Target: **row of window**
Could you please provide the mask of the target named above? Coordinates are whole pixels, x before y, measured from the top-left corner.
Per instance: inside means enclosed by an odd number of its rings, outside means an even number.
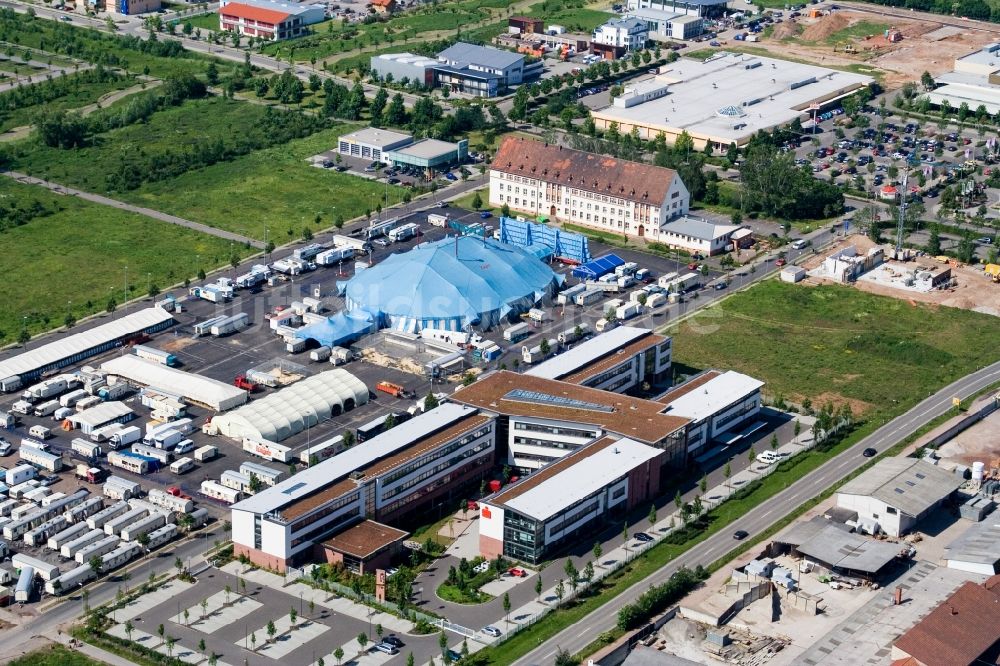
[[[382,476],[379,483],[384,487],[390,485],[395,481],[404,477],[416,470],[440,458],[448,456],[455,451],[472,442],[483,437],[492,432],[493,426],[491,424],[445,446],[435,449]]]
[[[419,474],[392,488],[387,489],[382,485],[383,490],[380,494],[380,499],[384,501],[403,493],[445,470],[455,467],[463,461],[479,454],[490,447],[486,442],[457,455],[442,460],[437,464],[426,469]]]
[[[524,437],[514,437],[514,444],[519,445],[524,445],[565,450],[574,450],[580,447],[580,444],[573,444],[562,442],[557,442]],[[524,458],[520,454],[516,454],[518,458]]]
[[[560,426],[553,426],[529,422],[517,421],[514,424],[514,430],[521,430],[558,435],[562,435],[592,439],[596,438],[599,434],[599,431],[591,431]]]

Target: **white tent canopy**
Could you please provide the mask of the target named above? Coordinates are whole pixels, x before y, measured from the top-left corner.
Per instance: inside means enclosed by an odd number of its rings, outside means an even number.
[[[246,438],[279,442],[317,424],[323,420],[359,405],[367,403],[370,393],[365,383],[343,369],[333,369],[308,378],[232,412],[214,417],[212,421],[222,435],[235,439]]]
[[[206,406],[217,411],[223,411],[231,409],[247,402],[247,392],[232,385],[200,375],[168,367],[159,363],[129,354],[102,363],[101,369],[112,375],[120,377],[132,383],[153,388],[168,394],[181,397],[194,403]]]

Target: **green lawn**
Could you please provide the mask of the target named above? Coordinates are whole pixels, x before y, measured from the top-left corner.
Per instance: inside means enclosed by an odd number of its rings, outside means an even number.
[[[796,401],[809,398],[817,408],[828,400],[849,403],[856,414],[864,413],[866,417],[897,412],[960,377],[997,359],[997,318],[988,315],[869,294],[847,286],[806,287],[768,280],[723,301],[721,305],[681,325],[674,331],[675,361],[694,368],[717,367],[745,372],[767,382],[766,393]]]
[[[134,79],[123,77],[116,80],[85,82],[74,83],[71,87],[67,88],[64,94],[54,99],[49,99],[38,104],[24,106],[6,113],[0,110],[0,133],[16,127],[32,124],[40,110],[53,111],[77,109],[97,102],[101,97],[113,91],[125,89],[137,83]],[[75,75],[71,75],[66,81],[78,79]],[[48,81],[37,85],[49,85]]]
[[[0,340],[7,343],[16,338],[26,315],[30,331],[36,333],[62,325],[68,309],[78,318],[104,309],[111,293],[119,304],[124,300],[124,270],[128,266],[132,298],[144,294],[149,281],[163,288],[195,275],[200,267],[206,270],[228,263],[232,251],[245,256],[249,251],[224,240],[141,216],[70,197],[58,195],[39,187],[24,185],[7,178],[0,178],[0,219],[13,219],[12,210],[27,211],[40,208],[49,214],[23,216],[21,225],[7,222],[0,231],[0,254],[5,257],[5,270],[11,277],[0,286]]]
[[[347,221],[384,202],[387,189],[390,204],[400,203],[403,189],[334,171],[314,167],[305,161],[308,157],[333,148],[339,135],[357,129],[355,125],[341,125],[306,138],[293,141],[283,146],[256,152],[229,162],[190,172],[174,179],[149,184],[121,196],[126,200],[263,240],[265,227],[269,229],[269,238],[279,245],[300,235],[304,226],[314,229],[331,226],[338,214]],[[316,214],[321,216],[320,225],[315,224]]]
[[[220,26],[218,12],[210,12],[212,13],[202,14],[195,16],[183,17],[176,22],[182,27],[185,23],[191,23],[194,28],[199,28],[203,30],[219,31]]]
[[[103,662],[96,661],[60,645],[51,645],[51,646],[31,652],[20,658],[8,662],[8,666],[102,666]]]
[[[227,75],[237,64],[182,50],[174,57],[162,56],[150,51],[150,45],[143,41],[82,28],[72,24],[53,21],[8,12],[0,16],[0,47],[15,45],[14,52],[19,55],[23,47],[42,51],[31,56],[36,59],[56,64],[69,61],[64,56],[70,55],[81,60],[123,68],[138,74],[146,73],[158,78],[165,78],[183,73],[198,75],[203,74],[209,62],[215,61],[221,76]]]
[[[830,34],[824,41],[828,44],[837,44],[857,40],[861,40],[870,35],[882,35],[890,26],[889,24],[866,21],[861,21],[852,25]]]

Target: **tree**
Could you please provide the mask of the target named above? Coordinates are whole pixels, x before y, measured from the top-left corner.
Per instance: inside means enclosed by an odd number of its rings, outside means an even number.
[[[534,586],[534,590],[536,594],[536,599],[540,601],[540,596],[543,588],[543,584],[540,572],[536,577],[536,581]]]
[[[439,400],[434,396],[433,392],[429,392],[424,399],[424,410],[428,411],[435,408],[439,406]]]
[[[334,651],[333,655],[337,661],[337,666],[340,666],[345,653],[342,647],[338,646]]]
[[[356,440],[353,430],[348,429],[343,432],[343,443],[345,448],[349,448],[354,445]]]
[[[473,208],[478,211],[483,205],[483,201],[479,191],[477,190],[474,194],[474,196],[471,203]]]
[[[226,607],[230,605],[230,597],[232,590],[229,584],[226,584],[224,591],[226,603]]]
[[[94,555],[88,560],[88,564],[96,576],[100,576],[103,562],[100,556]]]
[[[289,614],[292,629],[296,626],[296,621],[298,617],[298,613],[296,609],[292,607]]]
[[[208,604],[208,600],[207,599],[203,599],[199,604],[202,610],[201,620],[202,619],[203,621],[206,616]]]
[[[705,493],[707,489],[708,482],[707,475],[703,474],[703,475],[699,482],[699,488],[701,493]]]
[[[930,91],[935,87],[935,82],[933,77],[928,71],[924,71],[921,76],[920,81],[925,90]]]
[[[204,638],[200,638],[198,645],[198,648],[200,652],[204,653],[206,649],[206,645],[205,640]]]
[[[504,217],[510,217],[511,210],[508,204],[504,203],[501,208],[501,216]]]
[[[206,69],[206,79],[209,84],[213,86],[219,83],[219,74],[218,69],[214,61],[210,61]]]
[[[651,527],[656,523],[657,517],[657,513],[655,504],[651,504],[650,509],[648,515],[648,520]]]
[[[748,461],[752,464],[757,456],[756,451],[754,446],[751,446],[747,453]]]
[[[172,659],[172,653],[175,645],[177,641],[177,638],[170,636],[166,638],[166,643],[168,654]]]
[[[868,238],[877,243],[881,242],[881,227],[878,210],[872,206],[866,206],[854,214],[854,223],[859,229],[863,231]]]
[[[723,470],[724,477],[727,483],[727,488],[729,483],[732,472],[731,461],[727,461],[725,466]]]
[[[367,635],[363,632],[358,634],[357,639],[356,639],[359,645],[362,652],[365,650],[365,647],[369,640]]]
[[[447,656],[448,647],[448,643],[447,636],[443,630],[439,632],[438,641],[439,647],[443,656]]]
[[[956,256],[962,263],[969,264],[973,263],[975,256],[975,241],[971,231],[965,233],[959,241],[956,251]]]
[[[252,632],[250,638],[252,652],[256,650],[256,643],[257,641],[255,632]]]
[[[134,629],[134,626],[131,620],[127,620],[124,626],[125,631],[129,641],[131,641],[132,633]]]
[[[509,596],[505,591],[502,602],[506,620],[509,624],[509,615],[511,608],[511,602]]]
[[[188,609],[185,608],[182,612],[184,623],[186,626],[190,626],[189,617],[190,614]]]
[[[770,440],[770,446],[773,451],[776,451],[779,445],[778,439],[776,434],[772,434],[772,436]]]
[[[266,630],[268,637],[268,643],[273,642],[275,636],[277,632],[275,624],[273,620],[269,620],[267,625]]]
[[[555,592],[557,599],[557,605],[561,605],[563,598],[565,594],[565,588],[564,584],[563,579],[559,578],[555,587]]]

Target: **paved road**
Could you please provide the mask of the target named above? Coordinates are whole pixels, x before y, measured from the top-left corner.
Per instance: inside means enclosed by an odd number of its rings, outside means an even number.
[[[0,175],[8,177],[25,184],[42,186],[60,194],[75,196],[88,201],[130,212],[225,239],[241,243],[247,243],[263,250],[264,243],[245,236],[192,221],[155,210],[129,204],[99,195],[71,188],[52,182],[36,178],[19,172],[9,171],[1,171]]]
[[[883,451],[950,409],[955,396],[965,398],[1000,380],[1000,361],[956,381],[935,393],[907,412],[884,425],[873,433],[764,503],[747,512],[737,526],[755,536],[784,517],[792,510],[863,465],[868,460],[860,454],[863,449],[870,447]],[[619,609],[634,600],[652,584],[662,583],[681,566],[708,565],[732,549],[734,544],[729,530],[723,530],[682,555],[650,577],[637,583],[590,615],[546,641],[513,664],[519,666],[551,664],[558,648],[576,653],[591,643],[594,637],[613,626]]]

